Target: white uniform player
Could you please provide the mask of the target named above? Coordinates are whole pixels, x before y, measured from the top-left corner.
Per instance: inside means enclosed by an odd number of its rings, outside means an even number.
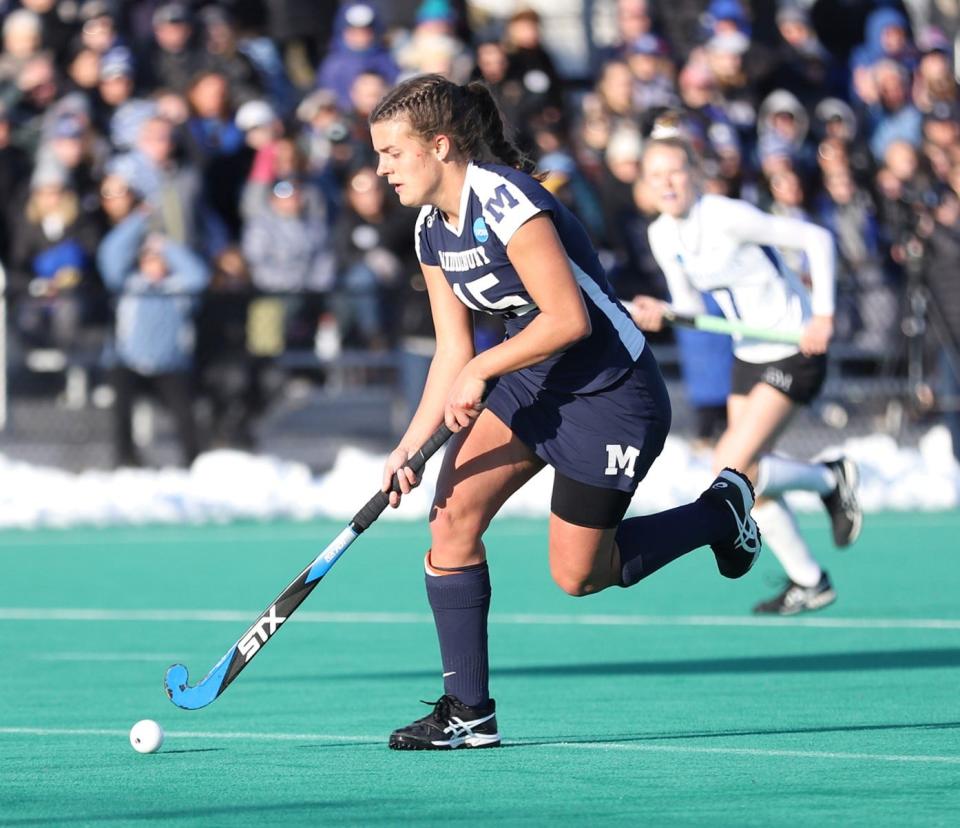
[[[754,327],[786,332],[802,331],[800,346],[734,336],[734,372],[728,402],[728,427],[717,446],[714,463],[746,469],[761,497],[754,512],[766,540],[787,572],[789,582],[779,595],[754,607],[754,611],[788,614],[824,607],[836,598],[830,579],[810,553],[781,494],[794,488],[818,491],[831,517],[835,542],[842,547],[856,540],[863,520],[855,493],[857,469],[846,457],[825,463],[807,463],[769,454],[797,406],[811,402],[823,384],[834,306],[834,243],[828,231],[804,221],[766,214],[746,202],[699,192],[691,152],[680,138],[650,140],[644,155],[644,178],[650,197],[661,214],[649,227],[651,249],[666,277],[674,308],[681,313],[703,313],[703,293],[710,293],[726,317]],[[664,303],[650,297],[637,297],[634,301],[634,318],[641,327],[656,331],[663,323]],[[783,262],[775,247],[803,250],[809,265],[812,291]]]

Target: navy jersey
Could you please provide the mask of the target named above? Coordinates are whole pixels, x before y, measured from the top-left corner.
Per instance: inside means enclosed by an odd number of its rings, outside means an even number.
[[[470,309],[503,317],[508,338],[521,332],[540,312],[507,256],[507,246],[514,233],[527,221],[542,212],[550,215],[584,299],[592,327],[591,335],[536,365],[520,370],[531,380],[549,390],[585,393],[608,387],[633,366],[644,347],[644,337],[614,295],[587,234],[577,218],[532,177],[508,166],[472,163],[468,167],[459,211],[460,227],[449,226],[438,209],[429,205],[420,210],[415,237],[417,257],[423,264],[440,267],[456,296]]]

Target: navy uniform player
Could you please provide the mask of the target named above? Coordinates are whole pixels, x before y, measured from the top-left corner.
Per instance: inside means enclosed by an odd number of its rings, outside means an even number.
[[[670,425],[670,403],[658,367],[641,333],[614,296],[582,226],[539,182],[521,169],[526,161],[505,137],[500,112],[483,84],[458,86],[436,75],[423,75],[400,84],[380,102],[369,118],[379,169],[405,205],[422,207],[414,239],[428,290],[438,344],[420,402],[402,439],[385,464],[384,492],[396,472],[403,495],[419,482],[405,462],[444,420],[455,433],[444,455],[430,518],[431,546],[425,560],[427,594],[438,630],[445,690],[428,715],[392,733],[388,744],[394,749],[441,749],[499,746],[494,703],[488,692],[487,617],[491,588],[482,536],[488,524],[510,495],[548,464],[555,470],[549,526],[549,560],[553,578],[565,592],[578,597],[614,586],[631,586],[692,549],[711,546],[721,574],[735,579],[750,570],[760,550],[759,530],[750,515],[754,497],[747,477],[726,468],[697,501],[663,513],[623,520],[631,496],[661,450]],[[474,351],[471,310],[499,315],[505,320],[506,339],[478,355]]]
[[[734,465],[755,480],[759,499],[754,513],[764,529],[765,540],[787,572],[788,583],[778,595],[753,607],[759,613],[792,614],[822,608],[836,599],[830,578],[810,552],[782,495],[791,489],[813,490],[821,496],[831,519],[835,544],[845,547],[857,539],[863,520],[856,494],[857,468],[847,457],[824,463],[808,463],[770,453],[798,406],[807,404],[817,395],[825,376],[827,347],[831,337],[834,296],[834,245],[828,231],[807,222],[764,213],[744,201],[700,193],[695,157],[677,129],[668,125],[666,137],[658,124],[644,150],[643,175],[651,200],[661,215],[649,227],[651,250],[665,275],[675,308],[685,313],[702,313],[701,292],[710,292],[728,318],[745,320],[751,325],[781,331],[803,331],[799,346],[742,338],[735,339],[732,391],[728,401],[728,427],[715,448],[715,467]],[[646,330],[658,330],[662,326],[664,303],[651,297],[636,297],[632,303],[636,322]],[[809,293],[796,275],[785,267],[773,247],[803,250],[809,260],[812,288]]]

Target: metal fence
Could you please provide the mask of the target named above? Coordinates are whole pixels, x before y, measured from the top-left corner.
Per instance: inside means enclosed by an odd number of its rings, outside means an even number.
[[[201,298],[206,310],[224,310],[219,303],[230,302],[233,333],[217,343],[218,332],[201,332],[202,346],[189,373],[190,407],[196,426],[199,449],[230,447],[304,460],[317,469],[330,465],[339,447],[348,442],[385,451],[402,431],[424,381],[432,347],[429,339],[400,339],[372,350],[342,344],[320,325],[311,338],[291,341],[283,327],[284,313],[289,322],[290,296],[258,295],[221,297],[211,294]],[[808,456],[851,437],[884,432],[909,445],[956,399],[935,394],[937,372],[947,366],[960,367],[955,334],[921,277],[907,283],[899,328],[882,352],[839,340],[831,349],[827,384],[813,405],[799,413],[781,445],[796,456]],[[113,332],[108,324],[83,330],[75,348],[41,347],[25,342],[10,319],[12,301],[0,290],[0,453],[12,458],[69,469],[108,468],[116,464],[116,389]],[[183,462],[178,424],[156,389],[139,388],[130,414],[133,442],[147,465]],[[650,339],[670,387],[675,409],[674,433],[695,439],[704,427],[683,380],[677,346],[667,334]]]

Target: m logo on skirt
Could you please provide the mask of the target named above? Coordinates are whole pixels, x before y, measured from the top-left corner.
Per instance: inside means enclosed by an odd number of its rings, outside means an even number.
[[[616,475],[622,472],[627,476],[633,478],[635,473],[634,469],[636,460],[639,455],[639,449],[632,446],[622,446],[618,444],[606,444],[607,458],[607,466],[605,470],[605,475]]]

